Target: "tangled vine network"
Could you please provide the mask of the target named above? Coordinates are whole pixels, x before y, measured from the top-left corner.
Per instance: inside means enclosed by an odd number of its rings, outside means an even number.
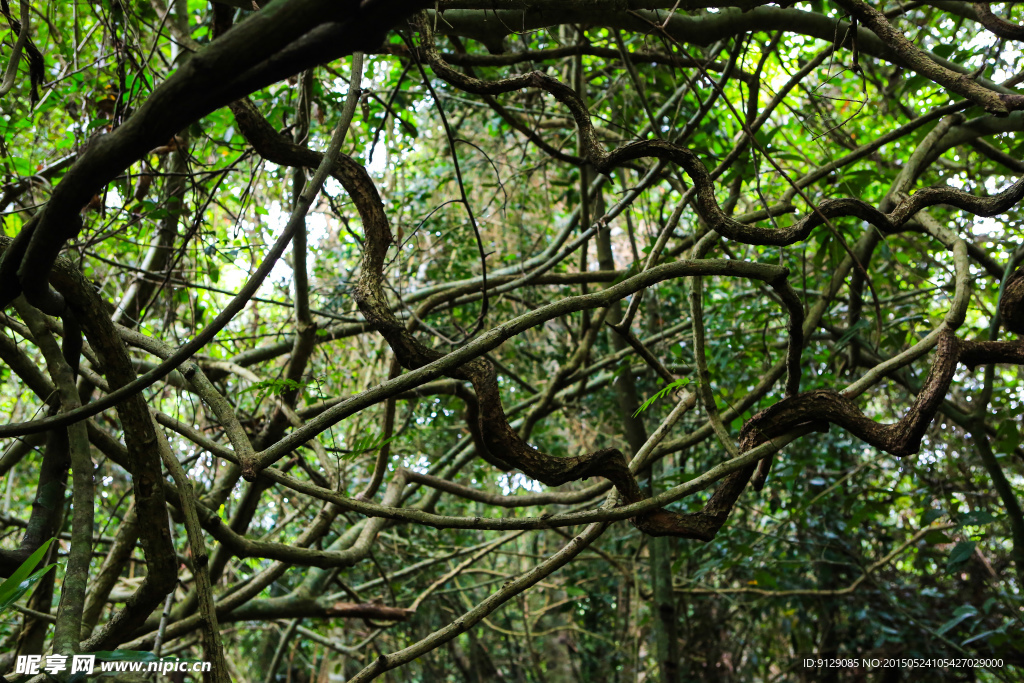
[[[760,553],[741,533],[800,534],[813,504],[876,469],[911,474],[925,521],[907,527],[894,496],[870,513],[907,539],[876,563],[858,555],[859,579],[818,595],[850,593],[913,546],[953,544],[955,475],[970,483],[970,514],[994,508],[1006,532],[991,547],[1018,580],[1024,564],[1018,371],[1024,363],[1024,248],[1019,227],[1024,180],[1022,27],[1010,3],[817,1],[477,0],[327,2],[319,0],[109,3],[43,16],[28,0],[1,9],[12,30],[1,91],[5,130],[0,273],[4,504],[0,575],[11,577],[43,548],[61,573],[38,576],[18,623],[5,626],[1,668],[27,653],[201,652],[216,682],[242,678],[234,649],[266,650],[267,682],[293,664],[296,634],[340,658],[345,680],[368,681],[406,664],[423,681],[445,651],[471,681],[521,659],[543,674],[532,644],[551,604],[530,607],[530,596],[561,589],[555,571],[596,557],[619,585],[610,640],[647,637],[630,600],[650,601],[661,680],[681,680],[680,599],[718,590],[773,595],[744,576],[742,557],[689,573],[702,553]],[[527,647],[522,657],[468,637],[480,623]],[[964,540],[947,565],[1004,566]],[[639,644],[615,668],[624,681],[645,669]],[[692,677],[737,664],[720,653],[689,670]],[[495,614],[518,605],[525,627],[495,627]],[[999,642],[964,640],[957,652],[1003,652]],[[475,572],[501,577],[500,586],[458,587]],[[634,574],[643,548],[651,562],[648,591]],[[824,471],[838,478],[825,493],[806,490]],[[945,461],[954,475],[926,468]]]

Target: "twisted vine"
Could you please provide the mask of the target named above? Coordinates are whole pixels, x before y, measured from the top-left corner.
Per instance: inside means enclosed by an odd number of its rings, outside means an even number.
[[[920,210],[942,203],[980,215],[1000,214],[1024,197],[1024,178],[996,196],[979,197],[951,188],[927,188],[902,198],[889,214],[857,198],[827,199],[806,216],[787,228],[767,228],[740,223],[727,215],[716,201],[712,179],[702,161],[691,150],[660,140],[632,142],[606,153],[598,141],[585,105],[570,87],[539,71],[498,81],[484,81],[461,74],[444,63],[429,39],[423,53],[439,77],[468,92],[491,95],[533,86],[549,93],[568,108],[577,124],[583,156],[604,174],[628,161],[644,158],[662,159],[681,166],[694,183],[696,211],[709,226],[730,240],[759,245],[788,245],[802,240],[830,218],[857,217],[886,232],[896,232]],[[882,451],[901,456],[916,452],[946,393],[959,360],[1024,357],[1018,343],[996,341],[981,349],[976,342],[960,342],[951,327],[942,330],[926,384],[902,419],[890,425],[880,424],[865,415],[851,400],[834,391],[822,390],[792,396],[754,416],[743,426],[738,444],[745,452],[800,425],[822,430],[834,423]],[[611,481],[626,504],[646,499],[623,453],[613,447],[567,458],[544,453],[522,441],[505,416],[493,363],[478,357],[446,373],[450,378],[471,382],[477,399],[467,412],[467,422],[479,454],[500,469],[514,468],[551,487],[591,476],[601,476]],[[342,154],[331,172],[350,194],[362,220],[366,236],[360,278],[353,295],[367,322],[383,336],[404,368],[413,370],[441,358],[443,354],[422,344],[392,312],[383,290],[386,254],[394,239],[376,187],[362,165]],[[756,468],[756,463],[727,476],[700,512],[684,514],[662,509],[633,518],[631,522],[645,534],[674,536],[709,541],[715,537]],[[316,166],[322,155],[294,143],[275,131],[249,101],[241,100],[231,105],[241,132],[262,156],[279,164]],[[791,307],[789,373],[798,373],[802,318]],[[784,272],[768,283],[782,292],[788,289]],[[429,37],[429,27],[420,22],[420,30]]]

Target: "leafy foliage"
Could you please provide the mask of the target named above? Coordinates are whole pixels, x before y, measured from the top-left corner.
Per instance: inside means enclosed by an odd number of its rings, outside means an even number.
[[[893,425],[913,411],[937,356],[930,334],[949,327],[961,343],[1020,343],[998,317],[1000,298],[1021,260],[1021,202],[975,213],[954,202],[931,203],[896,225],[899,203],[932,187],[987,199],[1015,189],[1024,170],[1017,31],[1024,11],[1017,3],[711,2],[364,2],[343,11],[321,0],[29,3],[28,40],[0,106],[1,299],[24,292],[0,317],[0,395],[3,490],[0,609],[31,593],[24,616],[4,611],[0,670],[11,671],[15,654],[46,654],[68,633],[108,660],[154,661],[158,655],[224,662],[218,680],[598,681],[933,680],[1016,680],[1024,670],[1021,367],[1010,362],[958,364],[915,453],[898,457],[855,434],[856,424]],[[700,399],[631,472],[667,513],[699,513],[722,483],[709,477],[742,442],[765,408],[793,406],[787,376],[793,312],[805,321],[797,396],[842,394],[863,416],[800,421],[800,435],[775,454],[762,492],[745,486],[713,541],[651,537],[623,519],[589,533],[572,512],[607,519],[606,481],[597,475],[549,487],[503,462],[495,442],[514,433],[522,447],[565,458],[618,449],[629,459],[672,413],[671,396],[700,392],[700,361],[707,361],[713,407]],[[123,401],[88,418],[86,447],[65,427],[17,431],[27,423],[98,402],[205,332],[235,303],[239,309],[208,342],[142,390],[136,414]],[[252,296],[237,296],[271,254],[340,121],[343,161],[316,195],[300,230]],[[804,670],[808,656],[843,658],[976,658],[1004,663],[972,670]],[[604,169],[590,142],[605,154],[637,142],[688,149],[712,178],[706,188],[682,164],[642,153]],[[414,341],[401,359],[403,332],[373,324],[357,303],[371,269],[380,268],[386,304]],[[502,412],[476,417],[491,397],[467,381],[466,367],[433,367],[469,347],[492,368]],[[706,258],[721,270],[701,278],[704,359],[695,356],[692,276],[651,277],[652,271]],[[829,217],[789,244],[718,234],[712,204],[732,219],[777,235],[811,216]],[[51,281],[66,307],[22,285],[49,263],[21,264],[27,242],[63,253]],[[37,570],[50,541],[19,557],[49,535],[90,563],[86,572]],[[369,206],[383,211],[392,240],[377,264],[368,247]],[[69,391],[60,358],[84,329],[80,371]],[[22,5],[8,2],[2,62],[10,65]],[[785,276],[771,282],[735,276],[737,264],[782,267]],[[244,112],[257,112],[274,136],[261,140]],[[381,201],[352,189],[361,168]],[[216,610],[216,630],[202,589],[205,575]],[[909,42],[897,45],[872,11]]]
[[[57,566],[55,562],[33,571],[42,560],[54,539],[50,538],[42,544],[6,579],[0,585],[0,612],[5,611],[18,600],[51,569]]]
[[[689,378],[680,378],[669,383],[646,400],[640,406],[633,415],[634,419],[637,417],[657,401],[689,384]]]

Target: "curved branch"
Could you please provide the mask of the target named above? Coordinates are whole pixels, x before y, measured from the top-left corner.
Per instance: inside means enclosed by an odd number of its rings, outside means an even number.
[[[148,97],[130,118],[110,134],[95,138],[56,187],[37,219],[24,226],[0,264],[0,307],[4,307],[24,291],[29,301],[49,314],[57,314],[61,308],[60,295],[47,287],[47,275],[66,241],[76,236],[83,226],[79,212],[100,189],[148,151],[165,142],[190,123],[248,93],[292,75],[304,69],[365,48],[376,49],[388,29],[411,12],[427,4],[424,0],[348,2],[339,4],[325,0],[292,0],[272,3],[198,52]]]
[[[899,31],[891,25],[885,15],[862,0],[836,0],[836,2],[869,28],[897,55],[917,72],[952,91],[958,93],[980,105],[987,111],[994,114],[1004,116],[1013,111],[1024,109],[1024,95],[1000,93],[980,85],[967,75],[953,71],[937,63],[931,56],[920,50]]]
[[[991,3],[987,2],[977,2],[972,4],[977,17],[977,21],[982,24],[985,28],[997,36],[1013,40],[1020,40],[1024,39],[1024,26],[1013,23],[995,15],[991,9]]]
[[[664,140],[647,140],[627,143],[609,152],[605,151],[597,137],[586,106],[571,88],[545,73],[538,71],[495,81],[486,81],[463,74],[445,64],[430,39],[430,28],[422,20],[418,23],[425,36],[424,49],[436,74],[447,82],[465,91],[482,95],[492,95],[533,87],[547,92],[568,108],[577,125],[583,154],[600,172],[605,174],[630,161],[649,156],[681,166],[694,183],[697,213],[711,228],[731,240],[747,244],[787,246],[806,239],[813,229],[834,218],[857,217],[887,233],[896,231],[917,212],[938,204],[947,204],[985,217],[1003,212],[1024,198],[1024,177],[994,197],[978,197],[954,188],[926,188],[903,200],[888,214],[862,200],[854,198],[826,199],[817,209],[792,225],[784,228],[766,228],[740,223],[726,214],[716,200],[714,183],[707,168],[697,155],[688,149]]]
[[[12,18],[8,17],[12,27],[17,33],[17,39],[11,53],[10,60],[4,74],[3,80],[0,84],[0,96],[6,95],[13,87],[20,62],[22,52],[28,40],[30,15],[30,5],[29,0],[22,0],[20,5],[21,9],[21,23],[19,27],[15,27],[16,22]]]
[[[69,309],[81,324],[81,328],[101,363],[109,385],[114,388],[131,384],[135,377],[127,352],[109,317],[109,309],[92,286],[69,260],[60,257],[56,263],[50,279],[65,301]],[[148,571],[143,584],[129,600],[124,609],[113,616],[100,633],[93,637],[94,649],[115,646],[145,619],[175,583],[175,560],[168,527],[165,523],[142,526],[141,540]],[[162,477],[159,458],[155,451],[156,434],[142,395],[133,394],[117,404],[117,414],[120,420],[127,449],[127,468],[132,475],[133,491],[139,514],[145,518],[163,520],[168,516],[161,483]],[[0,237],[0,252],[11,244],[9,239]],[[61,415],[71,415],[76,411],[70,411]]]

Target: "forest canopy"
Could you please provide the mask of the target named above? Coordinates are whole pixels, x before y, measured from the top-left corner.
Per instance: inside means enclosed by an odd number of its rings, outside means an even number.
[[[1024,354],[1024,142],[1024,10],[1015,3],[822,1],[538,0],[103,0],[93,3],[0,0],[0,167],[0,476],[0,671],[9,681],[52,680],[26,659],[94,654],[100,662],[208,662],[206,673],[172,673],[170,680],[251,681],[1012,681],[1024,676],[1024,450],[1020,444]]]

